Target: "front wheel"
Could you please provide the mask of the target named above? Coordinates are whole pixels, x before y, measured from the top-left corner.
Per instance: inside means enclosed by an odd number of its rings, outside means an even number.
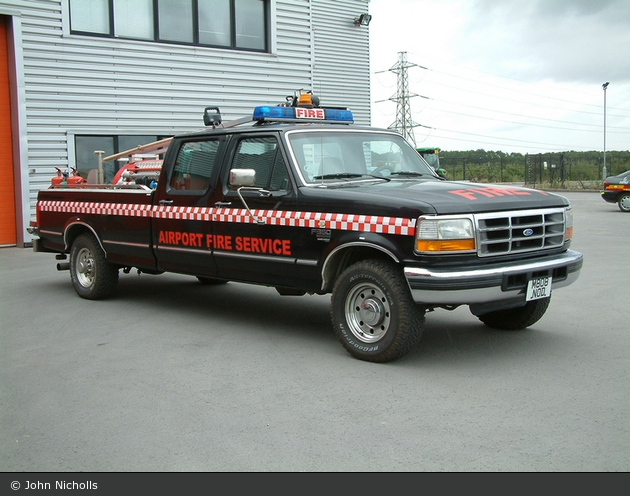
[[[335,333],[347,351],[357,359],[375,362],[386,362],[394,360],[409,352],[418,343],[423,330],[425,310],[413,301],[409,289],[399,268],[393,263],[377,260],[365,260],[352,265],[341,274],[334,286],[331,303],[331,316]]]
[[[118,268],[106,260],[105,255],[100,245],[94,236],[90,234],[82,234],[73,242],[70,253],[70,273],[72,282],[76,292],[82,298],[94,300],[108,298],[114,291],[118,281]]]
[[[492,328],[503,330],[521,330],[532,325],[542,318],[548,307],[550,302],[550,298],[545,298],[534,300],[527,303],[521,307],[491,312],[477,316],[483,323]]]
[[[624,193],[618,200],[618,206],[621,211],[626,212],[630,212],[630,193]]]

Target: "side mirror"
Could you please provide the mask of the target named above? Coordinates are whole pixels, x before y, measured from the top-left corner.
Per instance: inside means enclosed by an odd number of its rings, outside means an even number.
[[[254,215],[241,193],[242,190],[252,190],[257,191],[261,194],[269,194],[269,192],[258,187],[254,187],[255,181],[255,170],[251,169],[231,169],[229,177],[229,187],[237,187],[237,194],[250,215],[256,224],[263,225],[267,223],[264,219],[260,219]]]
[[[251,169],[231,169],[229,176],[229,186],[234,187],[249,187],[254,186],[255,182],[255,170]]]

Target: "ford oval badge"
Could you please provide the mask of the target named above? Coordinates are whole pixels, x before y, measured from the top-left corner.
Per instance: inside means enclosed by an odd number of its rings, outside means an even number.
[[[523,235],[527,237],[532,236],[534,232],[533,229],[528,228],[523,231]]]

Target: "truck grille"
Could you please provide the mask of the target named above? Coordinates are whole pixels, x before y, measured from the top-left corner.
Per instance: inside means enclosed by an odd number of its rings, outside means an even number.
[[[559,209],[548,209],[481,214],[475,214],[478,240],[477,247],[478,256],[485,257],[518,253],[557,248],[563,246],[565,239],[565,211],[563,207]]]

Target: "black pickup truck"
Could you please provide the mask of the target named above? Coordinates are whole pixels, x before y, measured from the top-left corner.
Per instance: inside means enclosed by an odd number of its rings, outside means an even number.
[[[512,187],[446,181],[395,131],[355,126],[350,110],[315,106],[308,95],[303,94],[278,105],[256,107],[250,117],[223,124],[218,107],[207,107],[204,112],[205,129],[163,141],[156,160],[138,158],[129,150],[130,162],[119,171],[113,184],[53,184],[38,194],[37,217],[29,230],[35,236],[34,251],[57,253],[58,269],[69,269],[75,290],[81,297],[96,300],[113,294],[121,271],[126,274],[133,268],[149,274],[172,272],[191,275],[207,285],[236,281],[275,287],[281,295],[331,294],[332,327],[343,345],[355,358],[377,362],[391,361],[407,353],[420,339],[426,311],[468,305],[472,313],[490,327],[509,330],[523,329],[537,322],[547,310],[552,292],[577,280],[583,261],[581,253],[569,249],[573,227],[571,206],[566,198],[541,191]]]

